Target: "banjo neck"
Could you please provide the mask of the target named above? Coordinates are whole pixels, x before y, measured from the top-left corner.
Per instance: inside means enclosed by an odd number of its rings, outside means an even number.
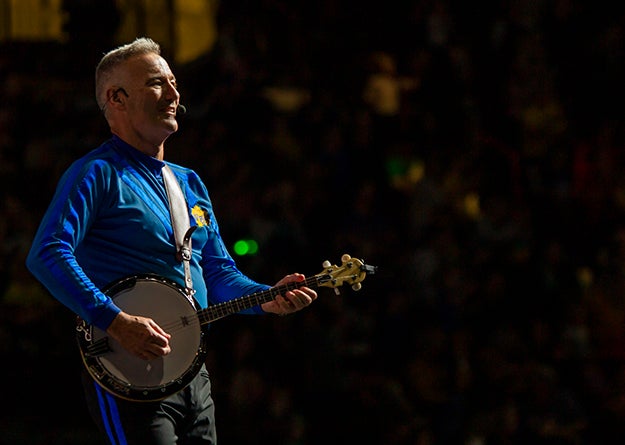
[[[304,287],[320,287],[319,280],[321,279],[317,276],[307,278],[300,282],[292,282],[277,286],[271,288],[221,303],[212,305],[204,309],[198,310],[197,315],[201,325],[205,325],[219,319],[262,304],[274,300],[277,296],[289,291]]]
[[[348,255],[343,255],[341,266],[332,265],[328,262],[324,262],[324,271],[299,282],[291,282],[231,300],[210,306],[196,312],[201,326],[219,319],[262,304],[274,300],[277,296],[289,291],[304,287],[316,288],[321,287],[329,287],[334,288],[335,292],[339,294],[339,287],[346,283],[351,285],[354,290],[358,290],[362,287],[360,283],[366,275],[374,273],[376,268]]]
[[[290,282],[225,302],[219,303],[197,311],[186,290],[167,278],[150,275],[128,277],[111,284],[105,291],[122,310],[152,318],[170,334],[171,354],[146,361],[133,355],[107,336],[106,332],[77,317],[76,336],[82,360],[91,377],[103,388],[112,394],[124,399],[134,401],[151,401],[160,400],[185,388],[203,366],[207,353],[205,329],[199,327],[213,321],[275,299],[278,295],[302,287],[332,287],[338,295],[340,285],[349,284],[355,291],[360,290],[362,282],[367,275],[375,272],[376,268],[346,254],[342,256],[342,265],[336,266],[325,260],[323,271],[300,282]]]

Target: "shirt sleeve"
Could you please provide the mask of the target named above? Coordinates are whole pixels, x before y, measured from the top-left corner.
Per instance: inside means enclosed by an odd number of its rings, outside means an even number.
[[[120,310],[113,302],[111,298],[103,293],[86,275],[76,259],[76,249],[83,239],[105,198],[111,172],[111,167],[104,162],[93,160],[88,162],[74,163],[64,174],[60,180],[52,200],[43,217],[34,239],[26,261],[27,268],[48,290],[53,296],[87,322],[105,331]]]
[[[200,264],[202,268],[204,281],[207,288],[207,298],[211,303],[216,304],[268,289],[272,286],[257,282],[246,275],[239,269],[224,243],[206,188],[197,175],[192,175],[188,183],[195,189],[194,193],[202,198],[201,201],[205,203],[205,217],[208,223],[206,229],[206,241],[202,247]],[[244,314],[265,314],[260,306],[256,306],[240,312]]]

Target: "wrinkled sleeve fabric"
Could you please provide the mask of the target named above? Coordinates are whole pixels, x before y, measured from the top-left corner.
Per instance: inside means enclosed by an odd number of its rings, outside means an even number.
[[[107,295],[108,286],[128,276],[147,273],[168,278],[179,284],[184,284],[184,267],[176,258],[176,248],[167,197],[161,173],[164,162],[145,155],[114,136],[101,146],[73,163],[60,179],[52,200],[41,221],[26,262],[30,271],[48,290],[53,296],[88,323],[105,331],[121,309],[115,303],[115,297]],[[223,242],[207,189],[197,174],[191,169],[168,163],[178,180],[186,197],[191,223],[198,226],[192,237],[191,269],[196,299],[202,308],[268,289],[268,285],[258,283],[240,272]],[[242,311],[245,315],[265,313],[259,305]]]
[[[184,267],[175,257],[176,248],[168,205],[161,174],[163,162],[142,154],[116,137],[102,146],[73,163],[61,178],[51,202],[42,219],[27,259],[27,267],[52,295],[88,323],[105,331],[122,308],[115,304],[115,298],[106,294],[108,286],[127,276],[149,273],[168,278],[180,284],[184,283]],[[193,252],[191,264],[196,299],[201,307],[226,301],[268,289],[270,286],[256,282],[242,273],[229,253],[221,237],[208,192],[202,181],[193,170],[169,163],[181,185],[187,201],[191,223],[199,226],[192,239]],[[260,314],[265,312],[259,306],[240,311],[245,314]]]
[[[29,270],[48,290],[57,299],[87,322],[105,330],[120,311],[111,298],[104,294],[85,273],[76,258],[76,250],[85,237],[98,213],[100,208],[107,205],[106,199],[111,196],[109,190],[112,169],[107,162],[89,159],[77,161],[64,173],[59,182],[52,200],[44,215],[33,241],[26,263]]]

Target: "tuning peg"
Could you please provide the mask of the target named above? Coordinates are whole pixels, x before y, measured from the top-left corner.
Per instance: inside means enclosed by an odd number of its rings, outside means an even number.
[[[331,266],[331,265],[330,261],[326,260],[322,263],[322,266],[323,268],[327,268]]]
[[[337,286],[336,288],[335,286],[334,291],[336,295],[340,295],[341,293],[340,294],[340,290]]]
[[[355,291],[359,291],[362,287],[361,283],[356,283],[352,285],[352,289]]]
[[[343,256],[342,254],[341,260],[344,262],[348,262],[351,258],[352,257],[348,254],[344,254]]]

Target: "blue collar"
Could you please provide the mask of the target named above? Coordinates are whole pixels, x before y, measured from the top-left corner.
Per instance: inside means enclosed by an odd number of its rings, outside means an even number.
[[[165,164],[165,162],[145,154],[121,139],[118,135],[112,135],[111,141],[116,148],[125,155],[133,159],[137,162],[146,167],[158,177],[161,175],[162,169]]]

